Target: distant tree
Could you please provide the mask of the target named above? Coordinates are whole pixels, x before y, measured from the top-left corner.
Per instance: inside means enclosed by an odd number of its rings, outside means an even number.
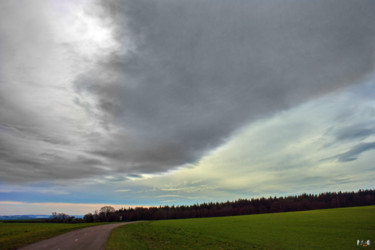
[[[115,213],[116,210],[113,207],[109,206],[103,206],[99,211],[99,213],[95,212],[94,220],[96,221],[105,222],[114,221],[118,220],[117,216]]]
[[[92,213],[89,213],[85,215],[84,216],[83,218],[84,222],[94,222],[94,217]]]
[[[102,213],[103,213],[107,215],[107,214],[115,212],[115,208],[114,208],[111,206],[105,206],[101,208],[99,212]]]
[[[59,213],[53,212],[49,220],[52,222],[67,223],[71,223],[76,222],[73,220],[75,220],[74,216],[70,216],[64,213]]]

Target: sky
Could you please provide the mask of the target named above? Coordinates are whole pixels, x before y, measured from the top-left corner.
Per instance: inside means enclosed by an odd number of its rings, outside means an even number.
[[[279,196],[336,191],[352,191],[375,188],[375,2],[371,0],[235,0],[48,0],[20,1],[0,0],[0,215],[21,214],[49,214],[53,212],[84,214],[109,204],[116,207],[174,205],[233,200],[240,198]]]

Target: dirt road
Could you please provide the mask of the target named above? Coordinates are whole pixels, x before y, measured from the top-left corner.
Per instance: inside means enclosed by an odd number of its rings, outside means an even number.
[[[104,250],[107,241],[111,231],[115,228],[127,224],[135,222],[129,222],[125,223],[119,223],[96,226],[79,229],[45,240],[37,242],[19,249],[21,250],[79,250]]]

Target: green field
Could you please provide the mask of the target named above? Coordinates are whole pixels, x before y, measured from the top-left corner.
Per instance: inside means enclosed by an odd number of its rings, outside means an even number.
[[[370,240],[372,244],[364,249],[375,249],[375,206],[368,206],[364,207],[358,207],[282,213],[211,218],[189,219],[156,221],[132,224],[120,227],[113,231],[107,245],[107,250],[130,249],[255,249],[356,249],[365,247],[357,247],[357,240]]]
[[[51,223],[0,223],[0,249],[15,249],[19,247],[27,245],[34,242],[52,237],[75,229],[102,224],[104,223],[89,223],[73,224]]]

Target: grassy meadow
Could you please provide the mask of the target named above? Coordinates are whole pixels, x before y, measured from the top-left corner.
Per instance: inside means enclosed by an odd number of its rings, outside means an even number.
[[[103,224],[104,223],[85,223],[79,224],[45,223],[4,223],[0,222],[0,249],[15,249],[29,244],[37,241],[45,239],[76,229]]]
[[[365,247],[357,247],[357,240],[370,240],[372,244],[365,249],[375,249],[375,206],[367,206],[365,207],[356,207],[281,213],[209,218],[189,219],[154,221],[132,224],[120,227],[113,231],[107,244],[107,250],[129,249],[356,249]]]

